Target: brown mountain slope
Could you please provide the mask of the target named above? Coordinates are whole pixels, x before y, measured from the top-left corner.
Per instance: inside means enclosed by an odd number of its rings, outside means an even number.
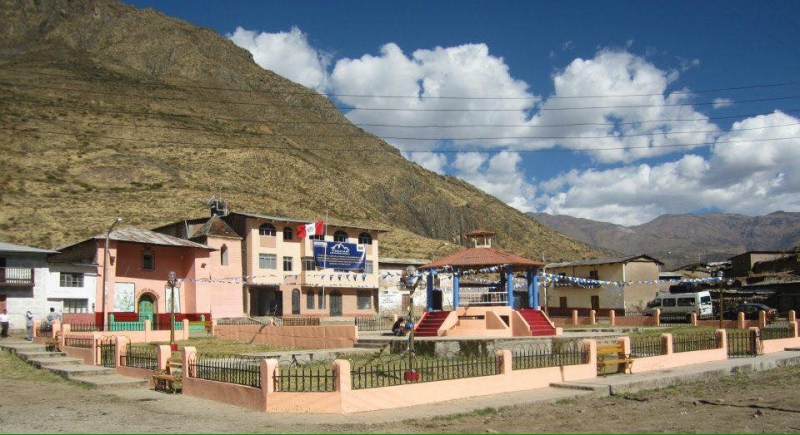
[[[104,231],[116,216],[122,216],[127,224],[151,227],[184,218],[206,216],[204,201],[214,194],[227,200],[233,210],[315,220],[328,214],[331,220],[393,229],[381,239],[383,256],[435,257],[457,250],[453,235],[481,226],[495,230],[499,247],[533,257],[543,249],[551,260],[595,256],[598,252],[560,235],[461,180],[435,174],[405,160],[394,147],[352,125],[329,100],[253,64],[250,54],[209,30],[196,27],[151,10],[139,10],[109,0],[0,1],[0,7],[0,139],[2,172],[0,176],[0,239],[15,243],[52,248]]]
[[[664,215],[642,225],[628,227],[602,222],[559,215],[555,216],[544,213],[529,214],[538,221],[554,230],[590,244],[626,254],[647,253],[665,262],[668,267],[675,267],[699,261],[719,261],[750,250],[788,250],[800,244],[800,214],[780,211],[763,216],[752,217],[740,215],[716,213],[697,215],[692,214]]]

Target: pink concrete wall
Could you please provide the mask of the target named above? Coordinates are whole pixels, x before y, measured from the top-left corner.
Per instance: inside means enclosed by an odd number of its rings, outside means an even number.
[[[212,381],[183,376],[182,381],[183,387],[182,394],[225,403],[249,409],[261,411],[266,411],[266,406],[262,396],[262,392],[260,388],[246,386],[235,384]]]
[[[210,312],[213,318],[238,317],[244,315],[242,300],[242,289],[241,282],[226,282],[226,279],[240,276],[242,272],[242,257],[241,240],[227,238],[209,237],[207,241],[208,245],[218,249],[217,251],[212,251],[207,258],[199,258],[195,261],[194,274],[197,280],[210,280],[211,282],[200,281],[196,283],[197,298],[196,303],[197,312]],[[221,257],[221,249],[224,244],[227,248],[228,264],[222,266]]]
[[[73,358],[78,358],[82,359],[84,364],[89,365],[96,365],[99,363],[99,359],[96,354],[97,354],[96,348],[79,348],[75,347],[61,346],[61,351],[65,353],[68,357]]]
[[[668,355],[664,355],[649,357],[635,358],[631,366],[631,373],[638,373],[663,370],[689,365],[715,361],[723,361],[728,359],[727,352],[727,348],[717,349],[688,352],[674,353]]]
[[[357,338],[357,328],[353,326],[332,325],[328,326],[270,326],[248,325],[217,325],[215,330],[217,338],[228,339],[245,342],[308,349],[324,349],[353,347]]]
[[[784,351],[788,347],[796,347],[800,346],[800,338],[788,338],[784,339],[762,340],[763,349],[763,353],[767,354],[770,353],[780,352]]]

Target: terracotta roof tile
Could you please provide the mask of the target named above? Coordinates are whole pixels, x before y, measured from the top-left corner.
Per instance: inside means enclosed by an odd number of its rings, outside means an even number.
[[[452,267],[486,267],[508,265],[515,267],[543,267],[544,263],[514,254],[487,247],[479,247],[466,249],[443,258],[435,260],[427,264],[420,266],[420,269],[426,269],[439,268],[447,266]]]

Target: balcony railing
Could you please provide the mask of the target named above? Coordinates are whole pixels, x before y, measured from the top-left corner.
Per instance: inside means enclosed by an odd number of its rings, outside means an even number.
[[[34,268],[14,267],[4,267],[0,269],[0,286],[34,286]]]

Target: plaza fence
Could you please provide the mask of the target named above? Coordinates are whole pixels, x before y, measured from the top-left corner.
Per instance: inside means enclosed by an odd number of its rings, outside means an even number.
[[[355,319],[355,323],[359,331],[387,331],[391,330],[395,320],[389,316],[377,316],[375,317],[359,317]]]
[[[208,380],[261,388],[261,381],[260,362],[264,357],[245,356],[239,355],[221,355],[199,354],[192,355],[189,359],[189,364],[188,369],[191,377]]]
[[[706,334],[708,333],[682,333],[673,335],[673,352],[677,353],[716,349],[720,347],[717,339],[715,333]]]
[[[751,357],[757,356],[760,352],[761,344],[757,329],[743,330],[731,330],[727,330],[728,354],[728,358]]]
[[[661,336],[635,336],[630,338],[631,350],[630,354],[632,358],[643,357],[658,356],[663,354],[663,340]]]
[[[565,341],[540,342],[515,346],[512,350],[512,369],[517,370],[585,364],[589,361],[589,352],[585,349],[581,341],[569,340],[571,341]]]
[[[93,332],[102,330],[98,327],[97,322],[91,321],[89,322],[69,322],[71,332]]]
[[[299,363],[295,361],[288,363],[282,363],[277,366],[273,375],[274,385],[275,392],[330,392],[334,391],[336,376],[332,367],[332,361],[328,360],[316,360],[303,363]]]
[[[80,348],[84,348],[91,349],[95,339],[93,336],[75,336],[67,335],[64,339],[64,346]]]
[[[125,354],[121,355],[119,364],[120,366],[140,368],[156,371],[158,368],[158,349],[155,345],[134,346],[130,343],[127,344]]]
[[[780,339],[793,338],[793,328],[788,324],[785,325],[773,326],[761,329],[761,333],[760,336],[762,340],[771,340]]]

